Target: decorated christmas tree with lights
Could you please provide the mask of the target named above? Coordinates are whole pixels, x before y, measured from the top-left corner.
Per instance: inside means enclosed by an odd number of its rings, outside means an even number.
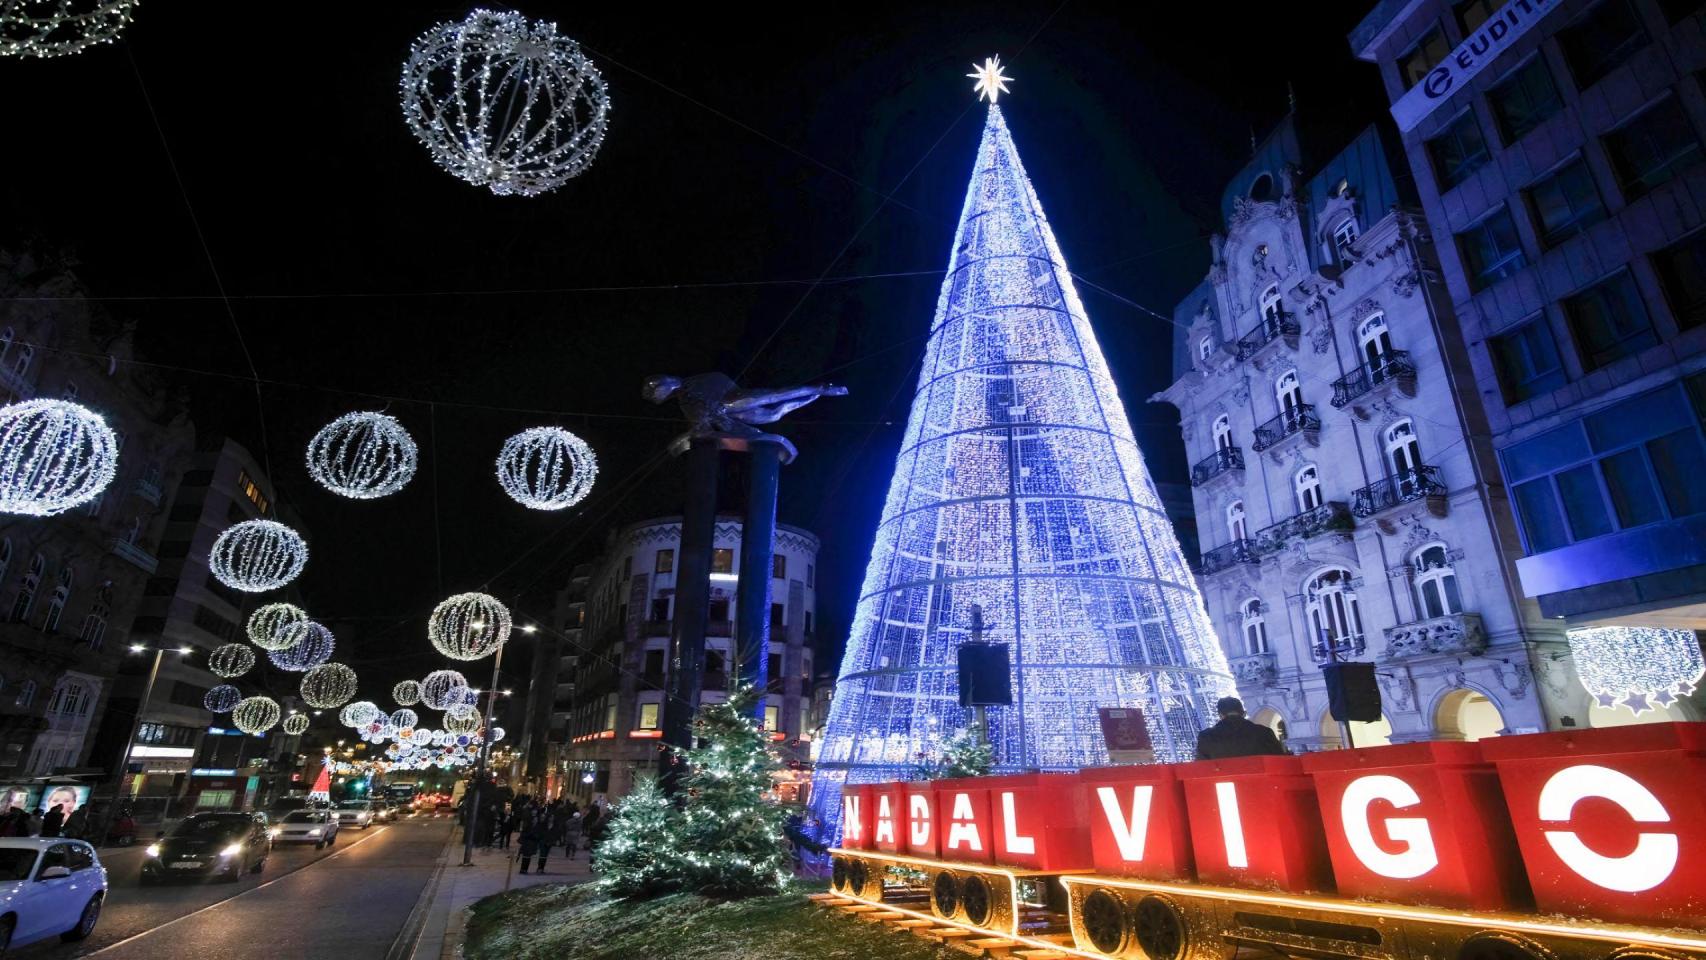
[[[1068,770],[1109,761],[1099,728],[1098,707],[1140,708],[1158,760],[1190,759],[1197,732],[1212,722],[1214,700],[1234,690],[1227,663],[1152,481],[1073,281],[995,101],[1009,82],[995,59],[972,74],[990,106],[898,459],[867,569],[814,778],[814,808],[827,824],[838,824],[842,784],[905,779],[919,756],[940,755],[943,740],[970,720],[957,698],[957,648],[970,637],[973,605],[990,621],[985,638],[1008,645],[1013,705],[989,708],[988,728],[997,771]]]
[[[594,852],[601,889],[617,897],[649,897],[679,889],[682,881],[678,811],[660,788],[655,778],[645,777],[637,780],[635,786],[616,806],[611,823]]]
[[[752,719],[759,693],[748,685],[732,692],[727,702],[703,704],[693,724],[697,747],[681,752],[689,770],[683,782],[685,797],[679,829],[685,888],[712,896],[737,897],[776,892],[787,883],[792,873],[792,860],[783,831],[785,812],[771,794],[783,765],[766,732]]]

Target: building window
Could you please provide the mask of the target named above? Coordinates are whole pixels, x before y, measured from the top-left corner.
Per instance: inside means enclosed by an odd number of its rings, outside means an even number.
[[[775,630],[780,630],[785,628],[785,605],[780,603],[772,603],[770,607],[770,627]]]
[[[1319,574],[1306,583],[1304,588],[1307,620],[1313,633],[1312,646],[1315,658],[1322,661],[1330,659],[1333,654],[1353,654],[1361,652],[1364,646],[1360,608],[1353,584],[1353,576],[1347,568],[1333,568]]]
[[[104,643],[104,636],[107,626],[107,619],[110,615],[110,605],[98,600],[91,608],[83,623],[79,639],[92,651],[99,651]]]
[[[805,635],[808,640],[813,636],[813,617],[812,612],[808,610],[804,614],[803,626]]]
[[[614,731],[617,724],[618,706],[616,694],[609,694],[605,699],[605,712],[603,730]]]
[[[1466,109],[1459,115],[1440,133],[1425,143],[1442,193],[1464,181],[1490,158],[1488,149],[1472,109]]]
[[[815,588],[815,565],[808,563],[806,567],[806,586],[809,588]]]
[[[1418,43],[1397,59],[1398,73],[1406,91],[1425,78],[1429,72],[1443,60],[1450,51],[1450,44],[1436,23],[1422,38]]]
[[[1488,92],[1488,99],[1503,141],[1508,145],[1513,144],[1557,112],[1562,104],[1559,94],[1543,55],[1537,53]]]
[[[632,573],[632,555],[628,555],[623,558],[620,579],[624,583],[630,580]]]
[[[1628,0],[1604,0],[1558,32],[1557,39],[1578,89],[1585,90],[1604,77],[1622,63],[1646,42],[1646,34],[1637,12]]]
[[[712,564],[711,569],[712,573],[729,574],[734,571],[734,552],[732,548],[715,548],[712,553]]]
[[[1699,141],[1676,96],[1669,96],[1605,136],[1603,141],[1626,198],[1632,201],[1668,181],[1700,159],[1701,149]]]
[[[18,593],[15,600],[11,619],[15,622],[26,622],[33,607],[33,603],[45,568],[45,558],[38,552],[33,556],[29,569],[21,579]]]
[[[672,573],[675,554],[674,549],[663,549],[656,552],[654,564],[654,573],[659,574]]]
[[[34,679],[25,680],[19,689],[19,693],[15,701],[15,706],[28,708],[32,706],[37,690],[37,684]]]
[[[1286,413],[1294,410],[1303,405],[1303,400],[1299,378],[1296,369],[1285,371],[1275,382],[1275,391],[1277,412]]]
[[[774,554],[772,560],[772,578],[785,580],[787,576],[787,565],[785,555]]]
[[[1497,281],[1514,275],[1527,264],[1514,227],[1507,207],[1501,207],[1475,225],[1457,235],[1457,241],[1472,290],[1479,291]]]
[[[1216,451],[1229,449],[1232,445],[1230,428],[1228,415],[1222,414],[1215,419],[1212,429],[1214,444]]]
[[[1239,500],[1228,506],[1226,514],[1229,536],[1233,542],[1241,541],[1247,539],[1246,517],[1243,501]]]
[[[776,732],[781,729],[779,711],[779,707],[774,705],[767,705],[764,710],[764,730],[768,732]]]
[[[1321,506],[1323,503],[1317,466],[1307,465],[1297,472],[1294,478],[1294,486],[1299,512],[1307,512]]]
[[[1281,314],[1281,304],[1282,300],[1278,285],[1271,285],[1263,291],[1259,299],[1261,316],[1264,323],[1271,323],[1278,320]]]
[[[1653,262],[1666,298],[1679,328],[1688,329],[1706,322],[1706,231],[1698,231],[1682,241],[1655,254]]]
[[[244,471],[240,470],[238,480],[238,488],[245,498],[251,502],[261,514],[265,515],[269,510],[270,502],[259,485]],[[189,475],[184,478],[189,481]]]
[[[1560,169],[1529,187],[1525,194],[1538,226],[1542,245],[1551,248],[1576,235],[1604,219],[1606,212],[1586,163],[1579,157]]]
[[[1382,313],[1376,313],[1361,323],[1358,327],[1357,333],[1364,360],[1371,371],[1378,372],[1384,368],[1386,360],[1393,350],[1389,329]]]
[[[1353,246],[1359,235],[1359,228],[1356,220],[1353,216],[1344,218],[1333,231],[1333,246],[1336,259],[1341,268],[1347,268],[1356,262]]]
[[[12,365],[13,373],[20,378],[26,374],[33,359],[33,347],[27,345],[21,345],[13,360]]]
[[[1422,465],[1419,452],[1419,441],[1410,420],[1406,419],[1398,422],[1386,430],[1384,436],[1384,447],[1388,464],[1393,476],[1401,481],[1409,478],[1413,480],[1416,470]]]
[[[1551,329],[1544,316],[1539,316],[1508,331],[1492,336],[1488,342],[1505,403],[1512,405],[1559,388],[1567,382]]]
[[[1706,438],[1702,438],[1701,425],[1680,386],[1674,384],[1624,401],[1500,451],[1529,554],[1538,553],[1641,524],[1706,512],[1706,487],[1697,480],[1706,473]]]
[[[1241,606],[1242,620],[1242,631],[1244,639],[1246,655],[1258,655],[1270,652],[1261,602],[1255,598],[1250,598]]]
[[[1565,299],[1562,304],[1585,369],[1595,369],[1654,345],[1657,341],[1649,317],[1630,272],[1625,269],[1612,277]]]
[[[1213,349],[1213,342],[1212,337],[1204,336],[1199,342],[1198,346],[1199,360],[1205,365],[1209,362]]]
[[[648,703],[639,704],[637,728],[641,730],[655,730],[659,728],[661,707],[660,703]]]
[[[1423,619],[1430,619],[1463,612],[1463,606],[1455,573],[1444,544],[1432,544],[1414,553],[1412,563],[1419,616]]]
[[[49,634],[56,634],[67,602],[72,579],[72,569],[68,566],[61,572],[61,581],[50,596],[50,600],[42,625],[42,632]]]
[[[670,600],[666,597],[654,598],[651,602],[650,620],[659,623],[669,620],[669,608]]]

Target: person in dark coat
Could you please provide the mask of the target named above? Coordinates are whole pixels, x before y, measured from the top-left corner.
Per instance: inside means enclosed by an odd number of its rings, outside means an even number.
[[[556,827],[557,833],[555,843],[562,845],[569,860],[575,860],[582,841],[583,831],[582,817],[571,803],[561,813]]]
[[[60,837],[65,818],[62,805],[56,803],[43,818],[40,835],[46,837]]]
[[[1199,734],[1196,755],[1199,760],[1222,759],[1258,755],[1286,755],[1287,751],[1270,728],[1246,719],[1244,704],[1237,697],[1224,697],[1217,702],[1217,710],[1221,719],[1218,723]]]

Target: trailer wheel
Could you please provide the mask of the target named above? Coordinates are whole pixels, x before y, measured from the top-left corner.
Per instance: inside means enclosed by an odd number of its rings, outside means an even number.
[[[1081,922],[1090,943],[1099,952],[1110,955],[1116,955],[1125,947],[1128,935],[1128,927],[1125,904],[1118,896],[1107,891],[1098,889],[1092,892],[1084,899],[1081,910]]]
[[[942,871],[936,875],[932,885],[932,905],[937,916],[947,919],[953,918],[960,903],[961,895],[961,882],[951,871]]]
[[[1506,932],[1484,931],[1469,938],[1460,948],[1456,960],[1553,960],[1552,953],[1533,941]]]
[[[1150,960],[1178,960],[1184,953],[1186,930],[1182,915],[1174,904],[1160,896],[1148,895],[1138,902],[1135,921],[1135,936],[1139,946]]]
[[[976,926],[985,926],[990,920],[992,899],[988,882],[984,877],[977,875],[966,876],[960,886],[960,902],[967,921]]]
[[[864,896],[869,880],[869,872],[867,863],[862,860],[854,860],[847,866],[847,892],[856,896]]]
[[[847,861],[841,857],[836,857],[832,864],[832,887],[843,892],[848,892],[848,878]]]

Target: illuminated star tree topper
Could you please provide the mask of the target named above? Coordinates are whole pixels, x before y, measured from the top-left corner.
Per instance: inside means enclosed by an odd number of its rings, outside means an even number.
[[[974,89],[980,99],[986,99],[993,105],[1001,94],[1010,92],[1007,85],[1012,79],[1004,74],[1004,68],[997,55],[986,59],[981,66],[974,64],[973,72],[965,76],[975,80]]]

